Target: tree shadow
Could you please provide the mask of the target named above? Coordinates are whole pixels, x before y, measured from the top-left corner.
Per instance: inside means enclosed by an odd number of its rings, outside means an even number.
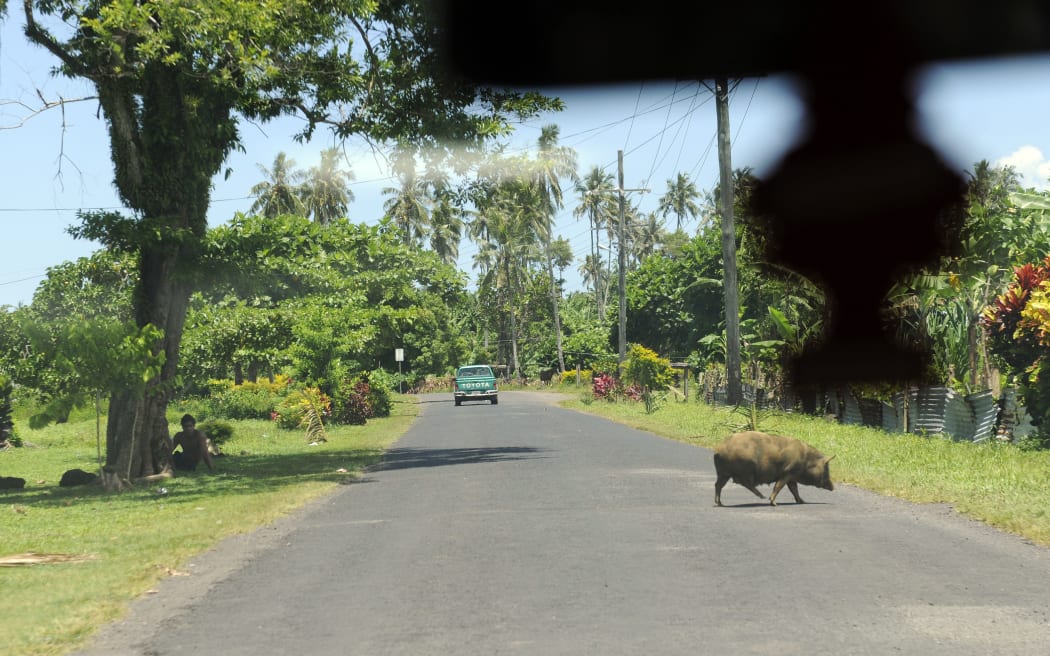
[[[394,448],[387,451],[381,461],[366,469],[370,472],[425,467],[435,467],[468,464],[478,464],[545,457],[536,455],[547,450],[533,447],[511,447],[504,447],[431,449],[425,448]]]
[[[193,472],[177,472],[173,478],[136,485],[133,489],[118,493],[107,492],[99,484],[65,487],[56,485],[36,486],[0,491],[0,503],[17,508],[56,508],[84,504],[135,503],[162,503],[174,507],[185,506],[191,508],[218,495],[256,494],[297,485],[305,481],[328,481],[346,485],[376,482],[370,475],[378,471],[469,464],[480,464],[534,458],[545,449],[529,447],[513,447],[432,449],[420,448],[366,449],[330,445],[308,451],[296,453],[238,453],[216,458],[216,472],[209,472],[204,466]]]

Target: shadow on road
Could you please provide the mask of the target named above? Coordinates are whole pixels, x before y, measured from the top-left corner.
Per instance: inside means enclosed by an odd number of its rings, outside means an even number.
[[[440,449],[414,448],[395,448],[388,450],[381,461],[367,470],[372,472],[379,471],[423,467],[433,467],[466,464],[475,464],[527,459],[544,456],[536,455],[547,450],[533,447],[492,447],[490,448],[462,448]]]

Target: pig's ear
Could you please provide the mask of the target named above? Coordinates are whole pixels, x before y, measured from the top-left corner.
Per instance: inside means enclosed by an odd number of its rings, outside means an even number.
[[[835,458],[835,455],[830,455],[832,456],[827,457],[824,462],[825,462],[826,465],[828,463]]]

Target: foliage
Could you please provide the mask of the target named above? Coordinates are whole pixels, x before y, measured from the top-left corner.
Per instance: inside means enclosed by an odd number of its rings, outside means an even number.
[[[16,435],[14,430],[13,411],[11,401],[11,397],[13,389],[11,381],[2,375],[0,375],[0,449],[10,446],[21,446],[21,441]]]
[[[577,380],[577,370],[567,370],[561,374],[561,384],[575,384]],[[592,371],[588,369],[581,369],[579,372],[579,379],[581,383],[586,384],[592,382]]]
[[[893,325],[897,340],[908,347],[922,349],[931,354],[930,380],[951,385],[964,392],[990,386],[996,373],[991,368],[992,360],[1002,361],[1003,353],[993,354],[981,330],[985,310],[1007,289],[1016,264],[1041,260],[1050,250],[1050,198],[1047,194],[1020,190],[1017,172],[1010,167],[994,167],[984,160],[975,163],[961,200],[941,214],[945,256],[898,281],[888,296],[886,315]]]
[[[746,404],[734,406],[731,411],[736,418],[730,418],[728,422],[730,429],[734,432],[747,431],[759,431],[763,430],[767,420],[780,414],[775,409],[771,408],[760,408],[756,399]]]
[[[294,315],[279,307],[272,307],[261,299],[251,302],[230,297],[218,302],[208,302],[200,295],[196,295],[190,309],[180,354],[180,368],[183,372],[183,391],[192,394],[203,392],[209,379],[231,378],[235,381],[255,381],[262,375],[272,375],[283,370],[290,360],[285,348],[293,339]]]
[[[989,334],[990,349],[1009,369],[1018,382],[1026,409],[1032,417],[1032,424],[1037,427],[1041,438],[1050,436],[1050,350],[1050,256],[1038,264],[1028,263],[1015,268],[1014,279],[1007,291],[996,297],[994,303],[984,313],[983,320]]]
[[[97,375],[110,379],[121,366],[118,342],[140,331],[132,323],[131,290],[135,280],[134,259],[100,250],[91,256],[48,268],[47,276],[37,287],[32,304],[0,315],[0,371],[6,372],[20,389],[33,389],[48,407],[38,414],[38,421],[64,421],[71,411],[88,403],[95,391],[106,391],[110,389]],[[95,369],[80,371],[74,363],[85,358],[95,361]],[[106,354],[115,359],[107,363],[98,363],[97,359]]]
[[[631,344],[629,348],[623,374],[626,381],[648,390],[664,389],[672,384],[674,379],[674,372],[670,365],[669,359],[660,357],[656,352],[638,344]]]
[[[230,419],[265,419],[270,417],[272,412],[295,390],[292,380],[285,375],[276,375],[273,381],[264,378],[254,382],[249,381],[238,384],[229,379],[217,380],[210,380],[208,384],[210,391],[208,406],[210,410],[207,414]]]
[[[206,267],[213,284],[196,297],[187,322],[187,361],[203,372],[223,371],[222,375],[280,370],[334,394],[337,383],[349,372],[360,371],[391,361],[395,348],[404,348],[408,369],[438,374],[459,361],[464,348],[456,317],[466,296],[463,275],[431,253],[415,251],[401,243],[385,224],[370,226],[337,219],[322,227],[301,217],[283,216],[271,220],[239,215],[232,222],[209,233]]]
[[[332,404],[328,396],[317,387],[305,387],[293,391],[279,403],[272,416],[279,426],[285,429],[303,428],[307,442],[323,442],[327,440],[327,432],[324,421],[325,417],[331,416]]]
[[[352,425],[364,425],[368,419],[375,416],[371,400],[372,394],[371,386],[365,378],[359,378],[355,380],[348,380],[340,388],[339,399],[337,397],[335,417],[337,422]]]
[[[380,368],[367,373],[367,378],[370,388],[369,398],[374,417],[388,417],[392,411],[393,395],[397,382],[396,376]]]
[[[673,384],[674,372],[668,359],[659,357],[654,351],[637,344],[631,344],[628,349],[627,359],[624,365],[620,391],[625,399],[643,401],[648,412],[655,412],[666,399],[667,391]]]
[[[602,372],[593,376],[592,383],[592,387],[593,397],[598,400],[613,401],[618,397],[619,383],[611,374]]]
[[[677,255],[657,254],[645,259],[639,268],[627,275],[627,336],[634,342],[641,336],[647,346],[659,352],[684,357],[696,349],[699,338],[714,331],[723,312],[720,232],[714,229],[706,229],[686,245]]]
[[[49,324],[27,321],[22,325],[31,347],[29,355],[40,366],[50,367],[48,379],[36,378],[35,387],[44,393],[46,404],[30,421],[37,428],[54,421],[65,421],[73,408],[83,406],[94,398],[95,392],[128,393],[138,398],[144,394],[148,382],[158,376],[166,358],[164,352],[156,352],[156,345],[162,337],[161,331],[150,324],[138,329],[131,321],[125,323],[97,318]]]
[[[228,442],[232,436],[234,431],[234,427],[232,423],[218,420],[206,420],[197,424],[197,429],[205,433],[208,437],[211,443],[218,446]]]
[[[564,349],[567,369],[572,369],[577,365],[588,370],[608,368],[609,364],[615,362],[617,355],[609,346],[609,322],[604,318],[596,319],[594,313],[593,298],[591,294],[576,292],[569,295],[562,307],[561,322],[564,333]]]

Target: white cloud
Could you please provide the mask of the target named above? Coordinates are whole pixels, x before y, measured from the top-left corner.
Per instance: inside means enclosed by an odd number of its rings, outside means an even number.
[[[1026,188],[1033,187],[1038,190],[1045,190],[1050,189],[1050,162],[1038,147],[1025,145],[1010,155],[1000,158],[994,162],[994,166],[1012,166],[1019,175],[1021,184]]]

